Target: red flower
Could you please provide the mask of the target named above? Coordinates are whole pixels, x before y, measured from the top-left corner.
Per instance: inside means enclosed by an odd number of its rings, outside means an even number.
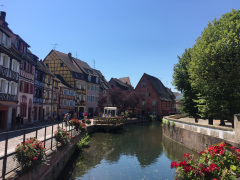
[[[188,165],[188,166],[185,167],[184,172],[185,173],[190,172],[193,168],[192,167]]]
[[[179,163],[179,166],[182,167],[187,165],[185,161],[183,161]]]
[[[32,159],[37,160],[37,158],[35,157]]]
[[[175,161],[171,162],[170,168],[171,167],[172,168],[176,168],[180,165]]]
[[[215,170],[219,170],[219,167],[215,164],[210,164],[210,167],[209,167],[211,171]]]

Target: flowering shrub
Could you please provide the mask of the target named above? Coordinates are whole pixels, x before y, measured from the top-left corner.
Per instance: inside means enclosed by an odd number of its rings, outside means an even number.
[[[71,119],[69,123],[71,124],[69,125],[75,126],[76,130],[81,129],[86,129],[86,124],[84,123],[80,120],[74,118],[72,119]]]
[[[46,153],[45,155],[46,148],[44,148],[44,144],[40,141],[35,138],[36,137],[31,137],[31,138],[24,142],[25,143],[18,144],[16,148],[15,149],[16,154],[14,156],[14,160],[17,161],[22,170],[25,171],[32,169],[37,167],[37,165],[42,164],[47,162]]]
[[[72,137],[68,135],[70,134],[67,132],[68,131],[59,127],[58,128],[56,132],[55,130],[54,136],[55,140],[61,144],[63,146],[64,146],[70,143],[70,138]]]
[[[229,146],[223,142],[213,146],[208,147],[208,149],[204,150],[199,153],[200,158],[195,160],[194,155],[187,153],[182,157],[186,159],[181,162],[177,163],[175,161],[171,163],[171,168],[177,168],[176,170],[175,179],[184,179],[188,180],[193,179],[209,179],[213,180],[230,179],[228,180],[236,179],[240,177],[240,150],[235,147]]]
[[[91,124],[91,120],[90,119],[86,119],[85,122],[87,124]]]

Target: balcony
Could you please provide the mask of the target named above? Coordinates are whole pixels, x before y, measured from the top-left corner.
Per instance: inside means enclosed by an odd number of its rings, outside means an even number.
[[[17,95],[13,95],[2,93],[0,93],[0,100],[3,101],[17,101]]]
[[[6,78],[10,78],[11,80],[18,81],[19,79],[19,73],[13,71],[9,69],[2,66],[0,66],[0,77]]]

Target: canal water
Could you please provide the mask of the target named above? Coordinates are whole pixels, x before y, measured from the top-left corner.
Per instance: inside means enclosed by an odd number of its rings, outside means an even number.
[[[90,141],[90,147],[85,149],[77,155],[73,157],[70,162],[60,176],[59,180],[63,179],[95,180],[143,180],[147,179],[151,180],[158,179],[174,179],[174,169],[169,168],[171,161],[178,160],[182,160],[183,154],[188,153],[194,153],[193,151],[169,139],[162,135],[162,125],[158,122],[153,122],[151,123],[144,123],[125,126],[123,131],[116,133],[95,133],[91,135]]]

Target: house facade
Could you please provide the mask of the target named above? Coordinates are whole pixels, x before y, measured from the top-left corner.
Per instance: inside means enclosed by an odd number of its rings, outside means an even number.
[[[4,23],[6,14],[7,13],[1,12],[0,17],[1,21],[0,32],[0,118],[0,129],[8,129],[15,126],[15,121],[17,109],[18,102],[17,93],[18,95],[19,70],[20,63],[21,59],[20,58],[15,52],[12,42],[11,32],[9,33],[8,29],[4,27],[2,23]]]
[[[143,99],[138,105],[137,108],[137,113],[141,115],[151,115],[151,114],[162,117],[160,116],[168,115],[174,111],[174,102],[175,104],[174,98],[174,94],[170,92],[170,89],[168,89],[164,86],[160,80],[155,77],[152,76],[145,73],[144,73],[137,85],[135,89],[135,91],[136,91],[142,95]]]
[[[54,50],[53,50],[45,57],[44,62],[51,72],[55,74],[56,76],[61,82],[64,81],[69,85],[69,88],[73,89],[75,92],[75,106],[74,110],[77,114],[79,116],[84,112],[86,111],[86,101],[87,89],[87,85],[84,74],[83,73],[81,69],[77,66],[75,61],[71,54],[72,53],[65,54],[61,52]]]
[[[33,120],[34,122],[43,121],[43,104],[44,92],[45,78],[45,74],[40,62],[37,57],[36,60],[37,64],[35,70],[34,86],[33,97]]]
[[[86,111],[91,115],[89,116],[96,115],[97,115],[98,111],[98,103],[97,103],[99,95],[100,89],[100,79],[98,75],[95,70],[90,67],[87,63],[75,58],[73,58],[76,63],[76,64],[82,71],[86,79],[87,83],[87,94]]]
[[[75,92],[73,88],[60,77],[59,76],[57,77],[61,79],[61,82],[59,88],[59,112],[57,113],[64,114],[69,113],[73,114],[75,111]]]

